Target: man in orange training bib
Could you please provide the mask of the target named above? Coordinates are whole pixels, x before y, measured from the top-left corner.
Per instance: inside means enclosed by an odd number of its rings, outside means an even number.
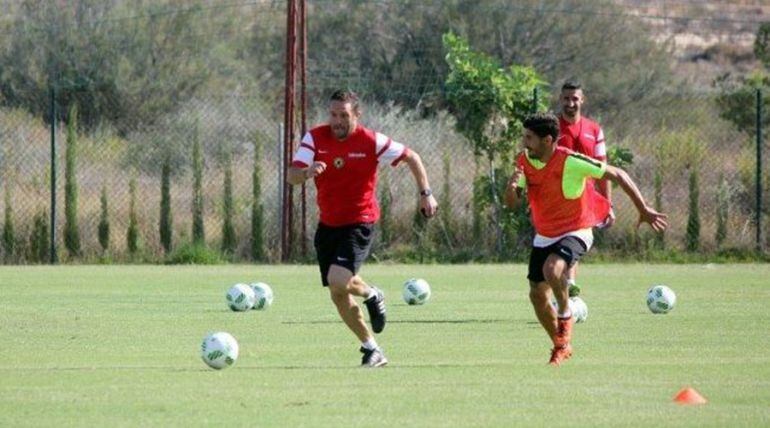
[[[515,208],[523,198],[522,194],[525,189],[536,234],[533,243],[529,264],[530,298],[539,321],[553,342],[553,347],[549,364],[558,366],[572,355],[571,332],[574,320],[568,305],[568,289],[566,273],[590,248],[593,242],[592,228],[609,215],[610,203],[591,186],[586,184],[588,179],[608,179],[618,184],[631,199],[639,213],[639,223],[648,223],[657,232],[663,231],[667,226],[667,216],[656,211],[646,204],[638,188],[625,171],[557,145],[559,134],[558,118],[551,113],[537,113],[525,119],[522,140],[525,152],[518,156],[516,169],[508,182],[505,195],[507,207]],[[550,302],[552,294],[558,303],[556,313]]]

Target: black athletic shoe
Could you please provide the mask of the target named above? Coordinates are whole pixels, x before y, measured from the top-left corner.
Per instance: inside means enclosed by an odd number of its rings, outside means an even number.
[[[388,362],[381,349],[369,350],[361,346],[360,351],[363,354],[361,366],[367,368],[373,368],[385,366]]]
[[[375,290],[375,295],[368,299],[364,300],[366,306],[369,313],[372,329],[374,333],[381,333],[385,327],[386,321],[386,312],[383,292],[379,289],[375,287],[371,287]]]

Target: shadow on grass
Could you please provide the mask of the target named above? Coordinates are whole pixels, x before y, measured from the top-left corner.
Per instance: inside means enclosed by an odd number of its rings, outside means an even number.
[[[457,320],[388,320],[387,324],[488,324],[509,323],[515,320],[510,319],[459,319]],[[339,324],[343,322],[340,320],[314,320],[310,321],[283,321],[282,324]]]

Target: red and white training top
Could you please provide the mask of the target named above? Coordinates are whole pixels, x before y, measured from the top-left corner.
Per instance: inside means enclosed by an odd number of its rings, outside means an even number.
[[[292,166],[303,168],[310,166],[314,161],[326,162],[327,167],[325,171],[314,179],[317,190],[317,201],[320,213],[320,222],[328,226],[336,227],[359,223],[375,223],[379,218],[380,212],[376,197],[377,175],[377,166],[388,164],[395,166],[408,155],[410,149],[380,133],[368,129],[360,125],[344,140],[338,140],[334,135],[329,124],[313,128],[304,137],[292,160]]]
[[[603,131],[598,123],[587,118],[583,117],[574,124],[569,122],[561,116],[559,118],[560,136],[557,142],[559,146],[565,147],[573,151],[601,161],[607,161],[607,156],[605,140]]]

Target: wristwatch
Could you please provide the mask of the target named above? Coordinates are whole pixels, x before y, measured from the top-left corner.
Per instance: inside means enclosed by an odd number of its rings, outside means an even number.
[[[420,196],[425,197],[431,196],[432,194],[432,193],[431,189],[425,189],[420,191]]]

